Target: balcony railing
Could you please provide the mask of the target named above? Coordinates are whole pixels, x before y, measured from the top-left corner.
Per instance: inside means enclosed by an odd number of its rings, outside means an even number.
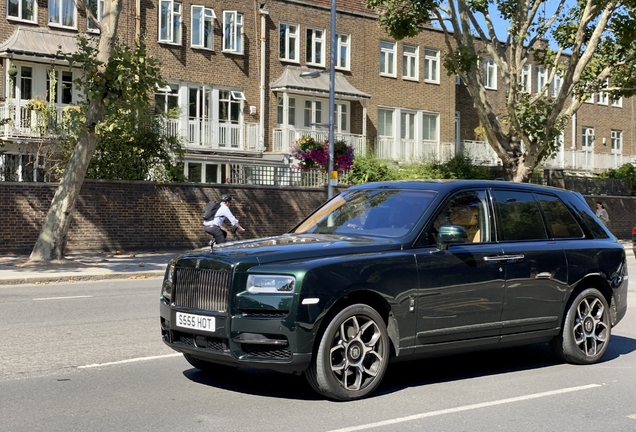
[[[289,154],[291,148],[297,140],[303,136],[310,136],[317,141],[328,141],[328,131],[318,131],[306,129],[299,129],[279,128],[274,130],[273,135],[273,151],[276,153],[282,153]],[[355,155],[366,155],[366,136],[346,133],[334,133],[334,137],[336,141],[342,140],[353,147]]]
[[[182,128],[182,121],[178,119],[174,120],[168,120],[166,123],[166,129],[169,134],[173,136],[181,136],[186,140],[185,147],[189,148],[208,149],[219,149],[253,151],[261,151],[265,149],[259,148],[259,123],[252,123],[236,124],[190,118],[188,119],[187,128]]]
[[[555,158],[543,162],[543,165],[550,168],[564,168],[597,171],[609,169],[616,169],[628,161],[624,159],[622,154],[601,154],[592,152],[577,150],[566,150],[558,154]]]
[[[570,150],[565,150],[557,153],[554,158],[542,161],[541,166],[548,168],[558,168],[597,171],[601,171],[611,168],[616,169],[628,161],[620,154],[599,154],[592,151]],[[501,161],[487,141],[475,141],[465,140],[461,142],[461,153],[469,157],[474,164],[492,166],[501,164]]]
[[[56,106],[56,110],[51,113],[33,109],[28,100],[13,100],[0,102],[0,121],[2,121],[0,128],[0,137],[7,138],[55,139],[60,137],[64,132],[64,120],[63,111],[64,107]]]
[[[378,137],[376,140],[375,154],[377,158],[405,162],[434,161],[446,161],[450,159],[454,156],[454,143],[442,143],[435,141],[424,140],[420,141],[412,140],[398,139],[390,137]]]

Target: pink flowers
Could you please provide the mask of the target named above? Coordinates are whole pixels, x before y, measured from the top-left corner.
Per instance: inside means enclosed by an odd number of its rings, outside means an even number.
[[[304,171],[315,169],[321,169],[326,172],[328,170],[329,154],[329,145],[328,140],[322,143],[316,142],[311,136],[302,136],[290,150],[291,156],[298,161],[298,165],[293,166],[297,169]],[[336,140],[334,143],[334,170],[342,173],[348,171],[353,164],[354,158],[354,150],[352,146],[348,146],[343,140]]]

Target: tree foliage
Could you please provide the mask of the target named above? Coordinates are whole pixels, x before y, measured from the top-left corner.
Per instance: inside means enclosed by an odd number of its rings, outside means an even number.
[[[534,169],[541,161],[554,155],[557,150],[556,138],[583,103],[595,92],[606,92],[610,98],[635,95],[636,87],[636,32],[635,3],[607,0],[582,0],[577,2],[537,0],[448,0],[444,1],[430,0],[419,1],[403,0],[365,0],[368,7],[378,12],[380,25],[397,40],[418,35],[427,25],[443,30],[446,43],[445,67],[449,75],[457,74],[466,86],[488,141],[502,161],[506,178],[515,181],[528,181]],[[493,59],[506,98],[504,107],[494,107],[488,98],[481,66],[485,58]],[[541,90],[530,92],[524,88],[522,76],[525,66],[532,63],[546,68],[547,78]],[[509,25],[503,29],[491,18],[496,15]]]
[[[166,122],[177,117],[178,113],[155,114],[149,96],[154,88],[148,88],[148,84],[161,83],[158,66],[155,60],[147,54],[145,43],[142,38],[133,48],[119,44],[114,47],[106,72],[105,82],[114,80],[117,85],[114,89],[109,89],[107,101],[108,108],[104,121],[99,124],[96,130],[100,138],[86,173],[86,178],[112,180],[153,180],[164,181],[183,180],[176,167],[182,162],[183,152],[181,138],[169,135],[165,127]],[[67,159],[71,155],[80,138],[81,125],[85,120],[85,111],[88,105],[86,101],[73,109],[69,109],[65,117],[65,128],[64,143]],[[88,40],[80,37],[79,44],[83,47],[78,55],[69,58],[70,62],[85,65],[95,65],[92,57],[94,53]],[[76,80],[76,85],[96,91],[103,87],[103,80],[98,76],[89,79],[90,75],[84,74]],[[139,76],[145,76],[148,81],[143,84],[137,81]],[[135,80],[131,85],[120,85]],[[94,68],[84,71],[90,73]]]
[[[370,182],[397,180],[438,179],[493,179],[493,172],[488,168],[474,165],[467,157],[457,156],[444,163],[435,161],[417,162],[399,165],[390,165],[385,161],[371,156],[359,157],[355,159],[351,170],[342,177],[342,184],[362,184]]]
[[[82,73],[77,83],[85,97],[85,102],[78,110],[80,121],[77,130],[77,141],[70,156],[35,245],[30,256],[30,261],[39,261],[63,258],[67,234],[75,205],[92,158],[99,142],[105,131],[115,131],[116,124],[107,120],[129,116],[134,118],[140,114],[145,114],[155,88],[164,84],[160,76],[160,69],[154,60],[146,54],[145,47],[142,40],[132,49],[116,43],[119,20],[122,8],[122,0],[106,0],[102,17],[98,25],[100,32],[97,40],[79,34],[77,53],[65,55],[71,66],[79,68]],[[94,19],[93,13],[86,6],[86,1],[82,0],[77,3]]]

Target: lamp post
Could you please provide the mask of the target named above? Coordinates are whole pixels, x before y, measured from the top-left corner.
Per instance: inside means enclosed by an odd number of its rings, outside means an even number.
[[[336,0],[331,0],[330,33],[330,54],[329,77],[329,108],[328,141],[329,146],[328,169],[327,175],[328,179],[328,199],[333,198],[333,186],[337,181],[337,174],[333,175],[336,177],[332,179],[332,174],[334,171],[334,134],[335,112],[335,73],[336,51]],[[301,73],[301,77],[306,77],[315,78],[325,71],[309,71]]]

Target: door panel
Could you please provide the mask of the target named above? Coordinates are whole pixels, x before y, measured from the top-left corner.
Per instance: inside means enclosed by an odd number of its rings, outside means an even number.
[[[558,320],[566,293],[567,285],[567,264],[565,254],[556,241],[503,243],[502,245],[505,255],[524,255],[522,260],[505,266],[506,286],[502,318],[503,325],[502,334],[507,334],[555,328],[559,325]]]
[[[501,328],[500,322],[505,283],[504,278],[504,270],[501,265],[486,262],[485,257],[501,256],[502,248],[496,244],[463,244],[451,245],[448,251],[440,251],[434,248],[428,248],[416,254],[420,285],[417,301],[417,340],[419,344],[427,344],[493,336],[498,336]]]

